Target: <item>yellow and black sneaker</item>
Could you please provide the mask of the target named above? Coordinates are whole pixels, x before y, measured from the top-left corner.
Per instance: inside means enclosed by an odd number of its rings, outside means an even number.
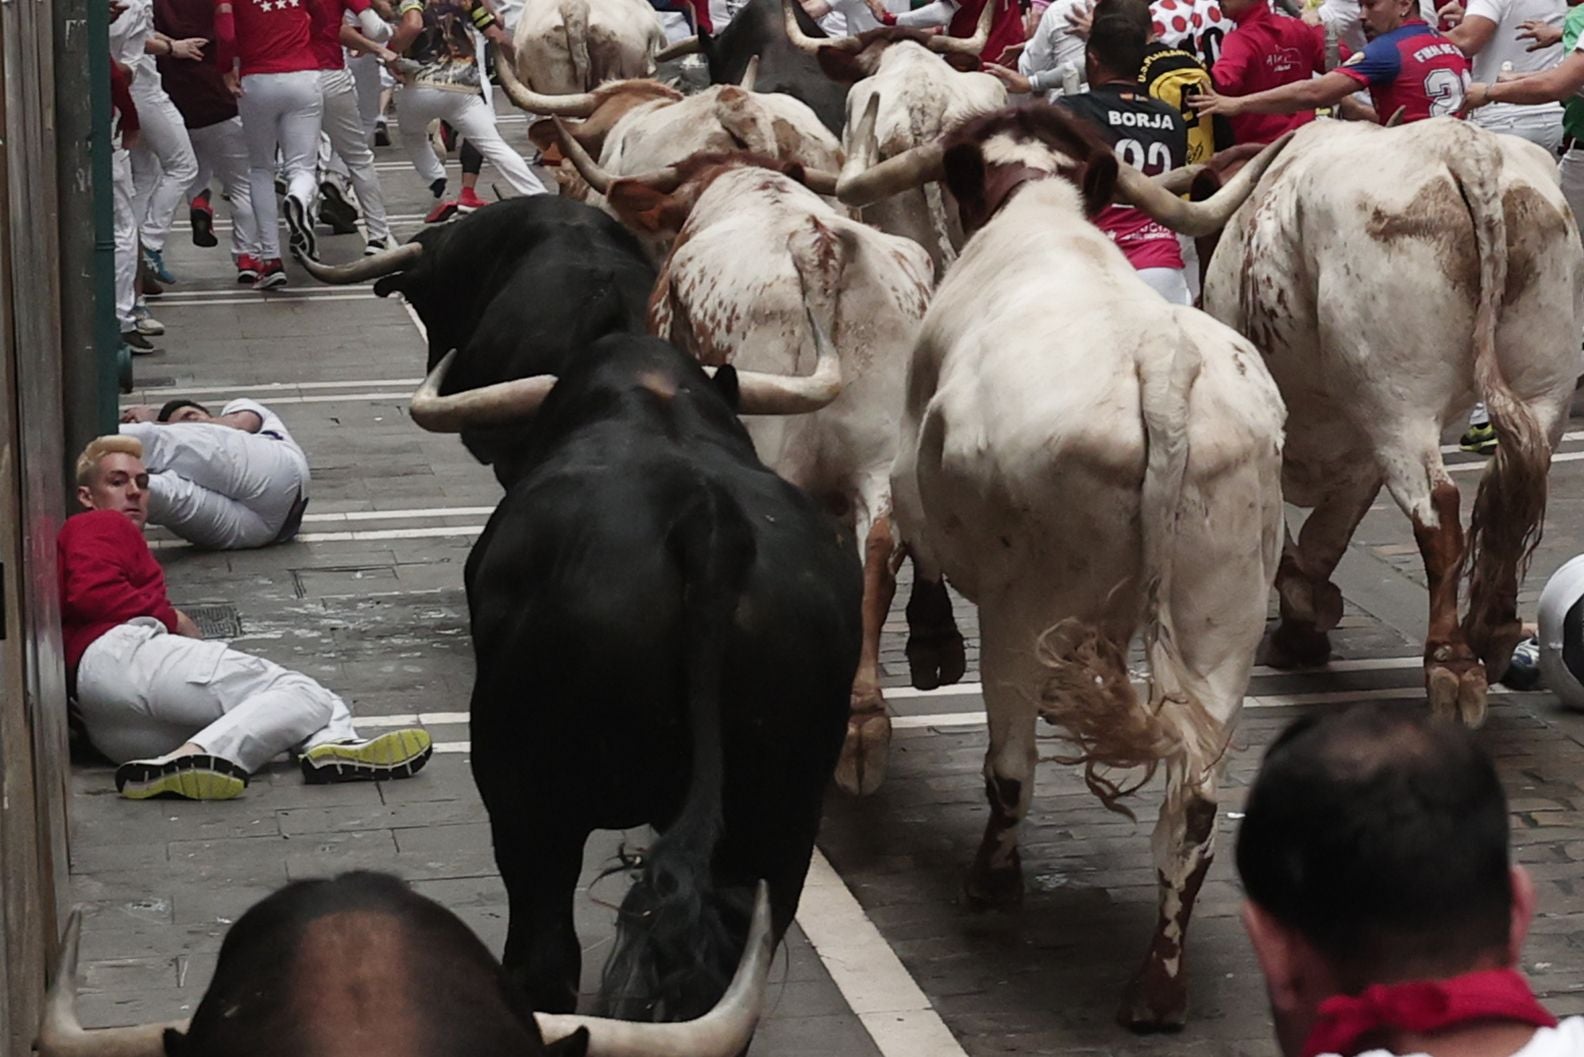
[[[240,766],[224,758],[202,753],[195,753],[181,756],[130,761],[119,766],[115,773],[116,788],[122,796],[131,799],[145,799],[159,797],[176,797],[194,800],[222,800],[234,798],[246,790],[249,780],[247,772]]]
[[[370,740],[321,744],[308,749],[301,757],[301,769],[306,781],[311,784],[368,780],[380,781],[412,777],[427,763],[433,750],[430,734],[421,728],[404,728],[386,733]]]
[[[1460,439],[1459,446],[1462,451],[1476,454],[1489,455],[1496,451],[1498,443],[1494,428],[1488,423],[1474,425],[1472,423]]]

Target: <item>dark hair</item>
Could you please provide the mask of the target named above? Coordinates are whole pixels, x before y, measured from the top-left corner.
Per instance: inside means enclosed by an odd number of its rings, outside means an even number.
[[[185,407],[195,407],[206,414],[210,413],[208,408],[194,400],[178,398],[166,402],[160,409],[157,415],[158,422],[168,422],[175,413]]]
[[[1113,74],[1131,79],[1138,77],[1144,58],[1149,30],[1148,9],[1144,8],[1146,16],[1142,23],[1131,9],[1134,5],[1131,0],[1107,0],[1095,16],[1090,32],[1086,51],[1102,68]]]
[[[1489,953],[1505,951],[1510,933],[1509,825],[1505,797],[1490,758],[1461,725],[1430,719],[1423,708],[1368,704],[1324,717],[1307,717],[1292,724],[1269,749],[1249,796],[1236,850],[1237,867],[1248,898],[1313,944],[1330,962],[1348,990],[1359,990],[1371,983],[1463,972]]]

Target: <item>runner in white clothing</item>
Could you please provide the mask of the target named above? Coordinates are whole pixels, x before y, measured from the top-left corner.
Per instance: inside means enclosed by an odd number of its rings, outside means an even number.
[[[1536,906],[1535,886],[1525,867],[1512,863],[1508,806],[1493,761],[1464,726],[1435,719],[1422,707],[1373,703],[1298,719],[1271,745],[1247,799],[1235,850],[1246,899],[1242,916],[1265,981],[1281,1051],[1287,1057],[1390,1057],[1394,1055],[1457,1054],[1463,1057],[1576,1057],[1584,1052],[1584,1018],[1560,1022],[1538,1002],[1518,966]]]
[[[1458,25],[1444,35],[1472,58],[1472,80],[1492,84],[1504,74],[1517,75],[1540,72],[1555,66],[1563,58],[1560,43],[1533,44],[1525,32],[1535,26],[1548,26],[1560,33],[1567,10],[1566,0],[1469,0]],[[1467,119],[1491,131],[1517,135],[1537,144],[1555,156],[1562,139],[1562,104],[1549,102],[1529,105],[1495,103],[1470,112]]]
[[[254,400],[238,399],[226,404],[218,418],[194,401],[173,400],[157,411],[151,406],[135,406],[124,412],[120,433],[139,439],[150,475],[149,520],[204,548],[247,549],[289,540],[296,534],[308,501],[309,469],[307,459],[278,416]]]

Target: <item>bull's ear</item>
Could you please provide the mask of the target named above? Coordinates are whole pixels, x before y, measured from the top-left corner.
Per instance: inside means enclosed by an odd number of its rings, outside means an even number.
[[[545,1045],[545,1054],[549,1057],[585,1057],[588,1048],[589,1034],[587,1027],[579,1027],[574,1033],[554,1042]]]
[[[712,379],[712,384],[716,387],[731,409],[735,412],[740,409],[740,388],[737,373],[732,365],[728,364],[718,368]]]
[[[528,130],[529,139],[543,155],[544,165],[558,165],[563,159],[559,138],[552,119],[541,119],[530,124]]]
[[[961,143],[947,150],[943,157],[944,182],[962,207],[967,208],[973,202],[976,208],[982,206],[985,195],[986,170],[982,154],[978,145],[973,143]]]
[[[1207,168],[1196,175],[1190,187],[1189,196],[1190,200],[1196,202],[1206,200],[1212,197],[1222,187],[1222,180],[1219,174],[1212,169]]]
[[[625,224],[641,230],[656,233],[667,231],[679,231],[686,218],[685,211],[673,196],[659,191],[640,181],[628,179],[618,179],[611,184],[606,196],[607,202]]]
[[[1098,151],[1089,157],[1082,178],[1082,185],[1086,214],[1092,218],[1113,202],[1118,174],[1118,163],[1114,154],[1109,151]]]

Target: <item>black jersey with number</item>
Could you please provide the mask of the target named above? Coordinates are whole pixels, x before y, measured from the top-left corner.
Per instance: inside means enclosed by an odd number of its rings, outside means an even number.
[[[1065,95],[1056,102],[1092,124],[1113,148],[1119,159],[1149,175],[1156,175],[1184,165],[1187,152],[1187,125],[1178,110],[1150,96],[1132,84],[1113,83],[1091,87],[1088,92]]]

